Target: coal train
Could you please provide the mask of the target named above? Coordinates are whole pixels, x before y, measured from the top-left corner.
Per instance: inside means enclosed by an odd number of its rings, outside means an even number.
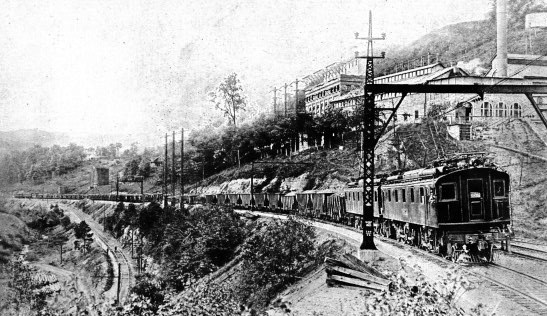
[[[508,173],[498,167],[483,153],[461,154],[452,158],[436,161],[431,167],[379,176],[374,182],[374,227],[377,234],[404,242],[439,254],[456,261],[489,262],[493,260],[495,245],[511,236],[510,179]],[[325,220],[347,225],[362,229],[363,196],[363,186],[358,183],[350,183],[346,188],[339,190],[311,190],[300,192],[278,193],[223,193],[199,195],[184,195],[185,202],[192,204],[200,203],[244,209],[251,209],[292,214]],[[19,198],[67,199],[86,199],[142,203],[143,202],[160,202],[164,197],[160,194],[121,194],[116,198],[116,194],[15,194]],[[177,199],[169,200],[177,206]]]
[[[61,194],[39,193],[16,193],[13,198],[30,199],[55,199],[78,200],[87,199],[101,201],[111,201],[124,202],[135,203],[158,202],[162,202],[163,195],[158,193],[156,194],[127,194],[123,193],[118,195],[114,194]]]
[[[511,235],[510,179],[508,173],[499,168],[484,153],[460,154],[452,158],[437,161],[430,167],[387,175],[374,179],[374,225],[376,233],[391,238],[437,253],[455,261],[474,262],[489,262],[493,260],[493,254],[498,242],[507,240]],[[362,229],[363,189],[359,183],[354,183],[339,191],[325,190],[314,190],[284,194],[270,193],[208,194],[202,198],[205,203],[228,206],[236,208],[250,208],[289,213],[341,223]]]

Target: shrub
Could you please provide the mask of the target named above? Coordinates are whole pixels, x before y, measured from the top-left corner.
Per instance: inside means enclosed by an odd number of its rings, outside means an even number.
[[[88,224],[84,221],[81,221],[79,224],[74,227],[75,237],[79,239],[84,239],[88,234],[91,230],[91,229]]]
[[[232,212],[226,212],[216,208],[212,209],[203,208],[184,216],[180,215],[179,219],[167,226],[165,233],[166,240],[162,242],[161,251],[163,258],[162,269],[164,273],[164,279],[168,286],[178,290],[183,290],[203,276],[215,270],[232,259],[236,248],[244,241],[245,229],[242,221]]]
[[[159,306],[164,303],[164,295],[162,292],[161,284],[154,280],[153,276],[147,273],[137,276],[136,285],[131,289],[131,293],[136,295],[149,303],[147,310],[154,312],[156,312]]]
[[[313,261],[315,253],[315,231],[313,227],[307,225],[291,217],[285,221],[275,221],[262,225],[244,244],[242,252],[242,268],[244,272],[238,291],[241,300],[259,305],[267,303],[274,295],[304,273],[306,269]]]
[[[396,275],[392,276],[389,290],[380,292],[373,295],[367,294],[366,301],[366,315],[397,315],[401,314],[424,315],[462,315],[461,311],[453,304],[462,293],[472,288],[472,286],[466,278],[462,276],[461,271],[454,269],[449,271],[443,279],[435,284],[428,283],[419,266],[414,266],[414,270],[418,272],[416,277],[412,277],[406,272],[404,268],[406,264],[403,259],[401,262],[403,269]],[[471,310],[472,315],[482,315],[482,306],[478,306]]]
[[[66,228],[70,225],[71,222],[69,217],[67,216],[63,216],[60,220],[61,225]]]

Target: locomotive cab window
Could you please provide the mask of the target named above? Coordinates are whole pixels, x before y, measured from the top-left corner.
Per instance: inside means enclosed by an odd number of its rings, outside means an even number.
[[[394,191],[394,196],[395,202],[398,202],[398,190],[394,190],[393,193]]]
[[[493,180],[494,197],[505,197],[505,185],[504,180]]]
[[[440,185],[440,199],[441,201],[445,201],[456,200],[456,184],[454,183],[446,183]]]
[[[419,188],[420,199],[420,203],[425,203],[425,189],[422,187]]]
[[[415,195],[414,188],[410,188],[410,202],[413,203],[415,202]]]
[[[406,202],[406,189],[402,189],[402,202]]]
[[[388,201],[391,202],[392,198],[391,197],[391,190],[388,190],[387,193],[388,197]]]
[[[374,191],[374,201],[377,202],[378,200],[378,192],[376,191]]]

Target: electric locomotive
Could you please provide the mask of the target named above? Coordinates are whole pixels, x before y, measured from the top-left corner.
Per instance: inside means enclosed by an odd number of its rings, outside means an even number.
[[[494,165],[484,153],[461,154],[453,158],[437,161],[432,167],[399,173],[376,180],[374,194],[374,207],[376,233],[436,252],[453,260],[477,262],[488,262],[493,260],[494,243],[507,239],[511,232],[511,216],[509,199],[510,185],[509,174]],[[362,188],[349,188],[344,191],[346,202],[346,213],[352,224],[360,227],[362,214]]]

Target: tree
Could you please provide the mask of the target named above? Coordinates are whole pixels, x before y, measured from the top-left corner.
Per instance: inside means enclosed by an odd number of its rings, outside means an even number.
[[[280,290],[304,274],[309,265],[314,259],[316,255],[315,242],[316,238],[315,229],[289,216],[287,221],[275,221],[264,224],[252,235],[246,241],[242,248],[242,261],[241,266],[245,272],[238,287],[238,295],[247,303],[255,303],[268,302]]]
[[[84,221],[81,221],[79,224],[74,227],[75,235],[75,237],[79,239],[83,239],[87,237],[89,237],[89,232],[90,234],[91,229],[88,224]]]
[[[221,111],[229,120],[236,127],[236,115],[239,110],[245,110],[246,105],[242,87],[236,73],[233,73],[224,79],[224,80],[215,91],[210,94],[212,102],[215,102],[215,107]]]

